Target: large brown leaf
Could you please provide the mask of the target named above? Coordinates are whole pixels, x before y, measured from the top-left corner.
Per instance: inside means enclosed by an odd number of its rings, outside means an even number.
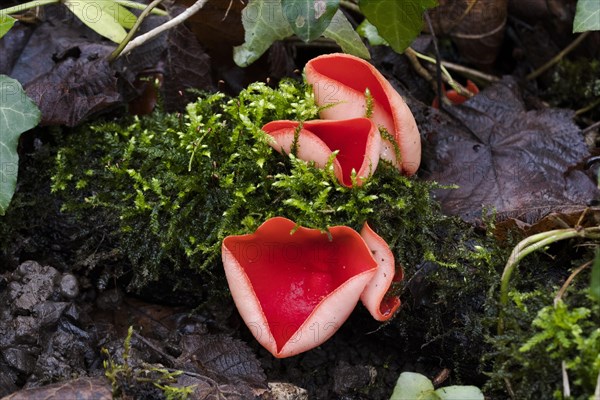
[[[188,96],[187,89],[194,88],[205,90],[213,90],[210,60],[191,32],[183,26],[176,27],[135,49],[128,55],[110,63],[107,58],[116,47],[114,43],[105,40],[85,26],[77,18],[67,18],[71,13],[62,5],[44,7],[44,18],[37,26],[27,27],[20,22],[0,40],[0,73],[9,75],[22,83],[28,95],[36,102],[42,113],[42,125],[61,125],[74,126],[99,113],[118,107],[123,108],[131,100],[143,92],[143,88],[135,85],[136,79],[141,75],[159,74],[165,79],[162,88],[164,109],[179,110],[193,98]],[[141,24],[140,33],[144,33],[164,22],[166,17],[150,16]],[[169,10],[173,16],[184,9],[180,7]]]
[[[567,206],[577,204],[586,204],[598,194],[594,183],[583,171],[570,168],[589,155],[579,128],[572,121],[573,113],[565,110],[553,109],[526,111],[515,82],[509,79],[503,81],[488,88],[462,105],[449,108],[448,112],[455,117],[454,121],[448,119],[442,114],[434,114],[434,121],[429,121],[424,131],[426,135],[424,160],[424,169],[426,177],[446,185],[458,185],[458,189],[443,189],[436,192],[445,212],[462,216],[465,220],[473,221],[481,216],[482,207],[493,208],[501,215],[535,213],[541,217],[551,211],[558,211]]]

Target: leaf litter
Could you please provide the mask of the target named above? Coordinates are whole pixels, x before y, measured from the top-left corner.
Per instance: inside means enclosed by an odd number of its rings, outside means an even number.
[[[426,177],[445,185],[454,185],[458,187],[438,190],[434,194],[441,202],[445,212],[459,216],[472,223],[483,216],[482,208],[496,212],[501,219],[516,213],[530,223],[548,213],[575,205],[586,205],[598,197],[598,191],[593,181],[581,170],[571,168],[590,155],[580,130],[573,122],[574,112],[562,109],[526,110],[515,81],[506,77],[502,82],[492,85],[460,106],[449,107],[447,111],[451,118],[441,114],[433,114],[437,124],[428,123],[424,132],[426,151],[424,158]]]

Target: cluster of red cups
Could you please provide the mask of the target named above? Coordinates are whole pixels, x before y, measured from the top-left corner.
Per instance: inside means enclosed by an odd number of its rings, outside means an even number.
[[[395,265],[394,257],[387,243],[365,223],[360,233],[347,226],[332,226],[327,233],[298,226],[288,218],[276,217],[266,221],[253,234],[225,237],[222,246],[222,258],[230,290],[239,313],[258,342],[278,358],[289,357],[314,348],[329,339],[345,321],[360,300],[376,320],[385,321],[392,317],[400,305],[400,298],[387,294],[392,282],[402,280],[402,268]],[[288,153],[294,148],[296,157],[320,167],[326,166],[333,152],[338,152],[333,161],[334,172],[340,184],[351,188],[352,174],[356,175],[355,184],[360,186],[375,172],[380,158],[392,164],[404,175],[413,175],[419,167],[421,152],[419,132],[412,113],[400,95],[375,67],[362,59],[346,54],[328,54],[308,61],[305,70],[306,81],[313,86],[316,103],[321,109],[319,121],[272,121],[262,128],[271,138],[271,145],[277,152]]]

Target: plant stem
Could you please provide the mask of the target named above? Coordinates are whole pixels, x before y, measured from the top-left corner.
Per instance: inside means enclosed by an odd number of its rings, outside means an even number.
[[[598,98],[590,104],[580,109],[575,111],[575,115],[580,115],[592,110],[593,109],[600,105],[600,98]]]
[[[162,2],[162,0],[154,0],[154,1],[145,7],[145,8],[139,16],[131,30],[128,32],[126,36],[108,58],[109,62],[113,61],[119,56],[126,46],[131,40],[141,25],[143,21],[152,10]]]
[[[562,297],[573,280],[580,272],[591,265],[593,261],[590,261],[580,266],[571,273],[565,282],[557,293],[554,299],[554,306],[556,307],[558,303],[562,298]]]
[[[460,73],[464,75],[472,77],[472,78],[482,80],[491,83],[500,81],[500,78],[496,76],[484,73],[480,71],[457,64],[445,61],[442,61],[442,66],[446,67],[448,70],[452,70]]]
[[[127,44],[123,51],[118,56],[125,55],[132,51],[132,50],[171,28],[181,23],[190,17],[202,8],[206,4],[208,0],[199,0],[183,12],[172,19],[152,30],[136,38]]]
[[[445,81],[458,93],[468,98],[472,97],[474,93],[472,93],[453,79],[450,73],[443,62],[440,65],[440,69]],[[437,66],[437,61],[433,58],[423,54],[409,47],[404,51],[408,57],[417,57],[427,61]]]
[[[584,135],[598,128],[600,128],[600,121],[598,121],[596,122],[582,130],[582,134]]]
[[[506,264],[501,278],[500,297],[500,307],[497,330],[498,334],[502,334],[504,330],[504,310],[508,304],[510,277],[522,259],[533,252],[543,248],[555,242],[576,237],[599,237],[600,227],[590,227],[592,228],[578,229],[574,228],[554,230],[540,233],[529,237],[518,243],[512,252]]]
[[[535,79],[541,75],[557,63],[575,48],[590,34],[590,31],[587,31],[578,36],[575,40],[566,47],[550,60],[539,68],[531,73],[526,77],[527,80],[531,80]]]
[[[147,6],[148,5],[129,0],[114,0],[114,2],[126,7],[134,9],[144,10]],[[169,14],[165,11],[160,9],[154,9],[153,8],[152,13],[156,15],[166,16]]]
[[[442,112],[444,108],[444,101],[448,101],[445,97],[443,91],[442,74],[441,55],[439,49],[437,37],[432,23],[427,10],[424,14],[425,19],[431,35],[434,46],[435,53],[436,57],[435,59],[436,75],[436,93],[439,99],[439,108]]]
[[[35,1],[31,1],[26,3],[11,7],[0,10],[0,14],[4,14],[5,15],[17,13],[21,12],[25,10],[35,8],[39,6],[42,6],[50,4],[60,3],[61,0],[37,0]]]
[[[409,53],[417,57],[427,61],[435,65],[437,64],[437,62],[434,58],[421,53],[409,47],[404,52]],[[442,65],[441,68],[442,73],[443,73],[449,82],[449,83],[454,81],[451,75],[447,69]]]
[[[347,0],[340,0],[340,6],[344,7],[354,12],[362,14],[360,9],[359,6],[351,1]]]

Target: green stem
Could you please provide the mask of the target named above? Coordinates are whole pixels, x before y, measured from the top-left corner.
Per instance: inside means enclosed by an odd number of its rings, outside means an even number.
[[[111,54],[108,59],[110,63],[117,58],[121,53],[126,46],[131,40],[141,25],[141,24],[148,14],[149,15],[152,10],[162,2],[162,0],[154,0],[153,2],[146,6],[137,19],[132,29],[128,32],[126,37],[121,41],[117,47]]]
[[[600,227],[594,227],[585,229],[573,229],[575,228],[555,230],[540,233],[529,237],[520,242],[514,249],[508,259],[501,278],[500,297],[500,309],[497,328],[498,334],[502,334],[504,330],[504,310],[508,304],[510,278],[521,260],[528,255],[553,243],[562,240],[577,237],[596,237],[598,232],[600,232]]]
[[[441,63],[440,68],[446,79],[449,85],[458,93],[465,96],[469,97],[474,94],[471,93],[456,82],[452,77],[452,76],[444,64],[445,63]],[[405,52],[413,54],[417,57],[436,65],[437,63],[436,59],[421,53],[409,47]]]
[[[344,7],[354,12],[362,14],[360,9],[359,6],[351,1],[347,0],[340,0],[340,6]]]
[[[409,51],[409,50],[414,53],[417,57],[427,61],[435,65],[438,62],[432,57],[430,57],[417,51],[411,48],[409,48],[406,50]],[[441,68],[442,71],[448,80],[450,85],[451,84],[455,82],[454,81],[451,75],[444,65],[442,65]]]
[[[35,8],[39,6],[42,6],[50,4],[60,3],[61,0],[37,0],[31,1],[26,3],[15,6],[0,10],[0,14],[4,14],[5,15],[17,13],[21,12],[25,10]]]
[[[146,4],[139,3],[134,1],[126,0],[114,0],[114,2],[126,7],[134,9],[144,10],[147,6]],[[166,16],[169,14],[165,11],[160,9],[154,9],[153,8],[152,13],[156,15]]]

